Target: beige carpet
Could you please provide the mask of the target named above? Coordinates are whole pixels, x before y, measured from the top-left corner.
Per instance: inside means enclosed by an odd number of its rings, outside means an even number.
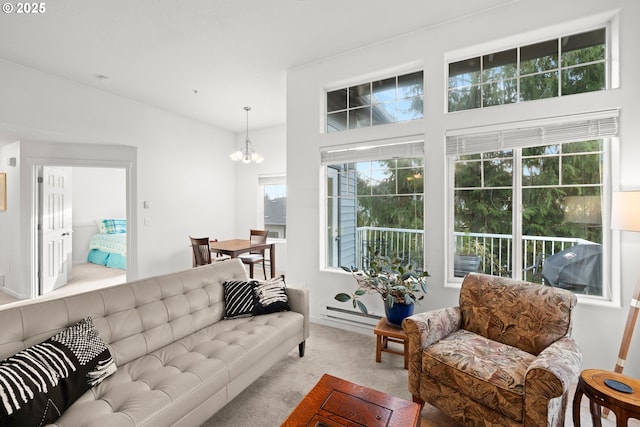
[[[343,378],[355,383],[382,391],[397,397],[412,400],[407,388],[407,372],[403,367],[403,358],[392,354],[382,353],[382,363],[375,363],[375,341],[373,333],[369,336],[318,325],[312,323],[305,358],[298,357],[297,348],[291,352],[205,423],[201,427],[216,427],[279,426],[324,373]],[[455,427],[459,425],[435,408],[426,404],[421,414],[421,427]],[[581,418],[583,425],[591,425],[586,398],[582,402],[582,414]],[[610,415],[608,420],[603,420],[603,427],[615,426],[614,416]],[[565,427],[573,426],[569,407]],[[634,420],[628,425],[639,425]]]
[[[72,277],[68,284],[49,293],[44,296],[37,298],[50,298],[63,295],[68,295],[94,289],[115,285],[126,281],[126,271],[119,269],[110,268],[90,263],[82,263],[73,265]],[[4,292],[0,292],[0,305],[7,304],[19,301],[14,297]]]

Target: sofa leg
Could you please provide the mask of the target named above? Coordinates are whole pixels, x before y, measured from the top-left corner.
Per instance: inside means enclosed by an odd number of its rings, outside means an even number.
[[[299,343],[299,357],[304,357],[305,351],[305,342],[307,341],[302,341],[304,342]]]
[[[419,404],[420,406],[421,411],[424,407],[425,401],[418,396],[412,394],[413,402]]]

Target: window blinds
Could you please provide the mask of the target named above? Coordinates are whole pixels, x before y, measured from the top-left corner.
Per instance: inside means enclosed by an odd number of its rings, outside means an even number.
[[[618,126],[619,110],[607,110],[598,112],[517,123],[512,123],[491,127],[446,131],[446,152],[448,156],[475,154],[512,148],[521,148],[535,146],[557,144],[597,139],[616,136],[618,132]]]
[[[420,136],[414,136],[412,137],[401,138],[386,140],[382,140],[352,144],[335,146],[321,147],[321,163],[324,165],[355,162],[360,161],[389,159],[392,158],[401,158],[424,157],[424,139]]]
[[[258,184],[261,185],[272,185],[285,184],[286,182],[286,176],[284,175],[260,175],[262,176],[258,176]]]

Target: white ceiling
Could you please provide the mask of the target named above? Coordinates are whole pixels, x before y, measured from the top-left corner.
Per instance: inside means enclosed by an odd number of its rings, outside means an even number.
[[[249,126],[253,129],[285,123],[285,81],[287,68],[311,62],[518,0],[150,0],[45,0],[46,12],[39,15],[0,14],[0,58],[37,69],[202,121],[235,132],[243,131],[245,124],[244,105],[252,106]]]

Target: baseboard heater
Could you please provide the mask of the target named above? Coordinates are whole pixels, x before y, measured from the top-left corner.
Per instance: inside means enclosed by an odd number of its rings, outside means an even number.
[[[344,321],[354,324],[370,326],[375,326],[378,322],[380,320],[381,316],[369,314],[361,313],[363,312],[349,310],[330,306],[326,306],[326,317],[329,319]]]

